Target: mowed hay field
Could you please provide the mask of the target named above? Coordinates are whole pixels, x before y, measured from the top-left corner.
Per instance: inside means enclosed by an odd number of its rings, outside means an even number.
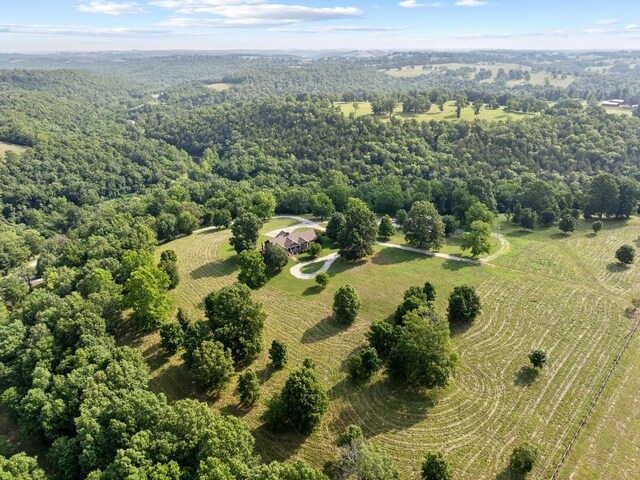
[[[417,478],[422,457],[427,450],[441,449],[450,461],[457,479],[483,479],[504,478],[511,449],[521,441],[529,441],[539,448],[540,458],[530,478],[548,478],[633,325],[628,309],[640,288],[640,277],[635,266],[625,271],[612,264],[613,252],[618,245],[637,241],[639,220],[634,218],[629,224],[610,222],[598,236],[591,235],[584,221],[577,232],[567,238],[555,228],[527,234],[502,222],[497,228],[510,242],[509,250],[489,265],[479,266],[380,247],[369,260],[351,264],[338,259],[330,269],[331,282],[325,291],[319,291],[312,280],[296,280],[286,269],[253,294],[263,304],[268,316],[265,329],[265,347],[276,337],[289,345],[290,361],[284,371],[271,371],[265,350],[253,365],[262,383],[262,402],[249,412],[240,410],[233,386],[211,406],[245,418],[254,430],[259,451],[266,460],[302,457],[319,467],[336,454],[335,440],[339,432],[352,422],[361,426],[367,437],[384,448],[397,462],[405,478]],[[364,335],[371,322],[391,316],[407,287],[423,283],[428,279],[437,286],[437,308],[444,313],[447,298],[454,286],[464,283],[476,286],[483,302],[483,312],[469,329],[453,331],[453,342],[461,361],[448,388],[417,393],[387,380],[383,371],[366,384],[354,384],[343,371],[346,358],[365,344]],[[202,299],[213,290],[234,282],[237,275],[235,255],[228,243],[230,231],[206,231],[182,238],[160,247],[177,251],[181,282],[174,292],[176,303],[198,318],[203,318]],[[264,401],[281,388],[288,374],[307,357],[313,359],[330,393],[330,406],[320,428],[309,437],[271,434],[263,428],[260,416],[264,411]],[[192,396],[203,398],[190,381],[179,353],[168,359],[159,349],[157,333],[134,340],[151,366],[151,386],[173,400]],[[591,440],[604,442],[599,451],[605,456],[608,439],[617,431],[610,406],[616,392],[626,389],[618,401],[628,403],[629,392],[640,390],[640,375],[615,375],[592,416],[607,422],[590,428],[599,430],[583,449],[585,455],[569,458],[580,469],[586,458],[595,466],[588,450]],[[362,297],[363,308],[356,322],[349,328],[338,327],[330,318],[333,293],[346,282],[352,284]],[[640,469],[640,454],[619,438],[617,445],[624,447],[628,470],[612,468],[610,478],[630,478],[623,473]],[[549,363],[537,378],[529,373],[527,353],[538,346],[548,351]],[[295,223],[279,219],[263,228],[263,232]],[[635,433],[640,424],[636,414]]]
[[[532,113],[515,112],[507,113],[502,107],[494,110],[485,108],[482,108],[477,116],[474,113],[473,109],[470,105],[462,110],[460,120],[456,116],[456,106],[454,101],[446,102],[442,113],[437,105],[433,104],[429,112],[421,114],[406,114],[402,112],[402,105],[399,101],[393,113],[394,118],[413,119],[420,121],[425,121],[434,120],[438,121],[445,120],[449,121],[462,120],[472,121],[476,119],[492,121],[529,118],[536,115]],[[345,116],[354,113],[358,116],[369,116],[383,120],[388,121],[389,115],[384,115],[374,116],[372,111],[370,102],[356,102],[358,106],[357,110],[353,108],[354,102],[336,102],[335,104]]]

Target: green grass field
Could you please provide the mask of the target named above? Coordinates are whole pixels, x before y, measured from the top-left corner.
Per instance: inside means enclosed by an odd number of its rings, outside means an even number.
[[[4,159],[5,153],[10,151],[19,154],[23,152],[28,148],[23,146],[2,142],[0,142],[0,159]]]
[[[498,72],[501,68],[508,74],[509,70],[516,70],[531,71],[531,77],[530,81],[520,80],[512,80],[507,82],[507,86],[510,87],[527,84],[534,85],[544,85],[547,79],[552,86],[567,88],[576,78],[568,74],[565,79],[560,76],[553,77],[551,73],[543,71],[532,72],[530,67],[516,64],[506,63],[481,63],[473,64],[451,63],[429,65],[425,70],[422,65],[412,67],[406,66],[399,69],[393,69],[383,70],[384,73],[397,78],[413,78],[422,75],[428,75],[439,70],[456,70],[465,67],[475,68],[477,72],[482,69],[489,70],[493,73],[491,79],[483,80],[481,83],[493,82]],[[469,74],[467,78],[472,79],[474,74]]]
[[[382,446],[397,462],[405,478],[417,478],[423,452],[434,448],[444,451],[455,472],[455,479],[483,479],[506,478],[505,470],[512,447],[524,440],[537,445],[541,456],[530,478],[548,478],[632,326],[628,308],[640,289],[640,275],[636,267],[622,269],[613,263],[613,252],[621,243],[637,243],[639,218],[627,223],[609,221],[596,237],[582,221],[576,233],[566,237],[555,228],[526,233],[502,222],[496,228],[510,241],[510,249],[489,265],[477,266],[377,246],[371,259],[351,264],[338,258],[329,271],[332,280],[326,290],[319,290],[314,281],[294,279],[287,268],[254,293],[268,314],[265,330],[265,346],[277,337],[289,345],[290,362],[284,371],[272,372],[264,351],[252,366],[261,378],[263,401],[279,390],[289,373],[307,357],[314,359],[332,400],[320,428],[308,438],[272,434],[264,429],[259,417],[265,409],[263,402],[248,412],[239,409],[233,387],[211,406],[245,418],[255,433],[258,449],[265,460],[302,457],[319,467],[336,454],[335,437],[347,425],[356,422],[373,442]],[[368,384],[352,384],[344,370],[344,360],[365,343],[363,336],[371,322],[391,316],[407,287],[423,283],[428,279],[437,286],[437,308],[444,313],[447,297],[455,286],[466,283],[476,286],[483,300],[483,312],[469,329],[453,331],[453,343],[461,359],[456,373],[447,389],[414,393],[378,374]],[[197,318],[203,318],[202,299],[211,291],[236,281],[236,257],[228,242],[230,231],[207,231],[173,241],[159,249],[173,248],[178,254],[181,281],[174,293],[177,303]],[[589,426],[592,437],[584,435],[562,473],[596,471],[599,456],[606,457],[609,440],[617,435],[620,418],[611,403],[623,405],[632,417],[640,385],[636,356],[625,361],[597,406]],[[139,347],[151,368],[151,387],[172,399],[203,396],[191,382],[179,354],[168,358],[159,349],[157,333],[129,341]],[[333,292],[346,282],[352,284],[363,300],[362,312],[350,328],[338,327],[330,318]],[[622,479],[640,468],[638,444],[616,437],[616,459],[626,459],[625,467],[617,470],[613,461],[607,478]],[[536,379],[530,375],[526,354],[536,346],[547,350],[550,363]],[[284,219],[265,225],[264,232],[295,223]],[[628,428],[637,439],[640,423],[636,414]]]
[[[414,119],[420,121],[426,121],[433,120],[440,121],[445,120],[449,121],[454,120],[459,120],[456,116],[456,111],[455,102],[451,101],[446,103],[442,112],[439,109],[437,105],[432,105],[431,110],[423,114],[403,114],[401,102],[397,105],[393,115],[395,118],[410,119]],[[503,108],[494,110],[483,108],[476,117],[471,106],[462,110],[460,119],[470,121],[476,119],[492,121],[505,120],[509,118],[514,119],[520,119],[529,118],[537,114],[517,112],[511,113],[505,112]],[[372,111],[370,102],[356,102],[358,105],[358,109],[354,111],[353,102],[335,102],[345,116],[355,112],[357,116],[368,116],[388,120],[389,116],[374,116]]]

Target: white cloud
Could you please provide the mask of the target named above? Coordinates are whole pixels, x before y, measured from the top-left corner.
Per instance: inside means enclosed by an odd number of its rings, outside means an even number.
[[[205,27],[209,28],[288,25],[297,23],[358,17],[362,15],[362,11],[353,7],[326,7],[320,8],[295,5],[273,4],[260,4],[256,5],[229,5],[213,7],[201,7],[195,13],[207,13],[215,15],[220,18],[176,17],[160,23],[160,25],[178,27]]]
[[[640,30],[640,24],[630,24],[625,26],[625,30],[628,31],[633,31]]]
[[[333,26],[328,26],[305,28],[272,28],[268,30],[271,31],[282,33],[302,34],[319,33],[342,32],[375,32],[379,33],[390,32],[397,32],[407,30],[407,27],[384,27],[360,25],[337,25]]]
[[[127,37],[136,36],[166,36],[170,31],[157,29],[146,29],[124,28],[117,27],[113,28],[90,28],[74,26],[41,25],[37,24],[23,25],[7,24],[0,24],[0,33],[19,35],[75,36],[97,36],[102,37],[123,36]]]
[[[89,2],[77,5],[77,10],[86,13],[96,13],[116,16],[130,14],[144,14],[149,12],[138,6],[137,2],[123,2],[123,3],[100,0],[93,0]]]
[[[398,5],[405,8],[431,7],[441,7],[445,5],[441,2],[437,2],[421,3],[416,0],[404,0],[397,4]]]
[[[619,20],[611,18],[606,18],[608,19],[602,19],[595,22],[596,24],[603,25],[615,25],[621,23]]]
[[[183,12],[192,9],[213,6],[238,5],[255,4],[263,3],[267,0],[156,0],[149,2],[149,5],[172,10],[178,10]]]
[[[454,3],[455,6],[470,7],[476,7],[483,6],[488,4],[488,2],[483,0],[459,0]]]

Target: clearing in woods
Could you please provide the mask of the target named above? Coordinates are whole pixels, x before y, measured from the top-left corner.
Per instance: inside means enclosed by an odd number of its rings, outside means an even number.
[[[23,152],[28,148],[26,147],[14,144],[2,142],[0,142],[0,160],[4,159],[5,153],[10,151],[19,154]]]
[[[230,89],[232,86],[232,84],[220,82],[216,82],[218,83],[214,83],[206,85],[206,87],[212,90],[217,91],[224,91]]]
[[[394,118],[413,119],[420,121],[439,120],[467,120],[470,121],[476,119],[492,121],[511,119],[519,119],[528,118],[537,115],[533,113],[513,112],[509,113],[505,111],[503,107],[495,109],[482,108],[477,116],[474,113],[472,106],[470,105],[462,110],[460,119],[456,118],[456,106],[454,101],[450,101],[445,103],[442,113],[436,104],[432,104],[430,111],[426,113],[416,114],[402,113],[402,105],[399,101],[393,113]],[[354,113],[358,116],[369,116],[388,121],[389,115],[384,115],[374,116],[372,111],[370,102],[357,102],[358,108],[354,110],[354,102],[335,102],[345,116]]]
[[[554,228],[528,233],[501,222],[498,229],[511,244],[507,252],[492,261],[493,267],[467,264],[378,246],[370,259],[352,264],[338,258],[329,271],[331,283],[321,291],[312,280],[294,279],[288,271],[293,262],[253,295],[263,304],[268,316],[265,328],[265,347],[276,337],[289,345],[290,362],[282,372],[271,370],[266,349],[252,365],[261,380],[262,401],[250,411],[240,410],[233,386],[211,406],[244,418],[254,430],[258,449],[265,460],[303,457],[318,467],[336,455],[335,438],[348,424],[357,423],[371,441],[383,447],[397,462],[405,478],[417,478],[422,457],[427,450],[441,449],[450,461],[457,478],[491,479],[506,478],[506,466],[513,446],[528,440],[539,448],[539,459],[530,478],[548,479],[632,326],[628,308],[640,289],[640,272],[637,267],[621,268],[613,262],[613,251],[623,243],[637,244],[639,218],[626,222],[606,222],[604,230],[595,237],[583,221],[575,233],[567,237]],[[403,385],[390,382],[382,371],[367,384],[354,384],[345,373],[345,360],[365,344],[364,335],[371,322],[389,317],[401,301],[405,288],[431,281],[437,288],[437,308],[443,313],[452,287],[465,283],[476,286],[483,302],[483,311],[471,327],[452,331],[453,344],[461,360],[448,388],[422,392],[408,391]],[[640,420],[633,414],[640,385],[637,363],[628,355],[598,403],[585,432],[561,472],[595,472],[599,456],[605,458],[613,438],[617,456],[612,458],[609,478],[616,480],[640,468],[640,451],[620,435],[612,412],[620,405],[632,417],[627,428],[637,436]],[[228,242],[231,232],[210,230],[172,241],[157,250],[172,248],[177,252],[181,281],[174,293],[176,303],[196,318],[204,318],[202,300],[208,293],[237,280],[236,257]],[[306,358],[313,358],[330,394],[330,407],[319,429],[307,438],[296,435],[276,435],[265,430],[260,419],[266,399],[281,388],[288,374]],[[167,358],[159,347],[159,337],[157,333],[128,341],[140,348],[151,369],[151,387],[173,399],[202,396],[190,381],[180,353]],[[333,293],[346,282],[352,284],[362,298],[363,307],[355,323],[349,329],[336,325],[330,316]],[[537,375],[530,370],[526,353],[537,347],[547,350],[550,363]],[[263,232],[297,223],[293,220],[280,219],[265,225]]]

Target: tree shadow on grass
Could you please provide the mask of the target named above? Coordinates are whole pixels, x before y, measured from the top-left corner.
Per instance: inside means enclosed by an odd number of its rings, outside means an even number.
[[[314,285],[309,287],[303,291],[302,295],[305,296],[315,295],[320,293],[325,289],[319,285]]]
[[[470,329],[474,322],[459,322],[449,322],[450,330],[451,337],[461,335],[465,333]]]
[[[257,451],[265,462],[278,461],[285,461],[296,455],[302,445],[306,440],[308,436],[295,432],[272,432],[264,423],[252,430],[253,436],[257,439],[256,448]],[[277,444],[277,451],[272,447]]]
[[[379,265],[392,265],[417,260],[421,254],[393,248],[389,247],[385,247],[376,253],[372,258],[372,263]]]
[[[195,399],[206,402],[212,400],[203,393],[190,378],[186,366],[182,363],[176,363],[168,366],[157,375],[150,380],[149,384],[152,391],[165,394],[170,402],[185,399]]]
[[[515,230],[514,230],[504,233],[504,236],[507,237],[515,238],[527,236],[533,233],[534,232],[530,230],[519,229]]]
[[[625,265],[618,262],[610,262],[606,267],[608,271],[614,273],[618,273],[626,271],[628,267]]]
[[[344,272],[356,267],[361,266],[367,263],[367,259],[363,259],[355,261],[348,261],[341,257],[336,259],[327,272],[331,277],[336,276]]]
[[[143,351],[143,356],[151,372],[155,371],[168,361],[167,360],[172,356],[167,351],[163,349],[160,343],[155,343]]]
[[[549,237],[553,239],[566,239],[570,238],[571,235],[570,234],[566,234],[562,232],[556,232],[549,235]]]
[[[475,268],[480,267],[480,263],[472,263],[464,261],[447,259],[443,264],[442,269],[455,272],[465,268]]]
[[[302,337],[301,342],[304,344],[315,343],[332,337],[340,333],[348,328],[348,326],[338,324],[331,316],[327,316],[305,331]]]
[[[237,256],[235,255],[222,261],[210,262],[204,264],[196,268],[190,272],[191,278],[196,279],[211,277],[216,277],[230,274],[237,268]]]
[[[527,476],[519,473],[512,472],[509,466],[507,466],[501,471],[496,475],[495,480],[524,480]]]
[[[530,366],[522,366],[520,370],[515,374],[514,383],[516,386],[525,387],[532,385],[536,380],[540,374],[539,370]]]
[[[437,404],[439,394],[438,390],[412,389],[402,382],[397,382],[384,377],[371,383],[355,383],[346,379],[338,384],[330,393],[331,398],[342,397],[346,400],[345,405],[332,423],[332,428],[337,432],[342,432],[350,424],[359,423],[366,437],[372,437],[394,431],[400,431],[405,430],[423,421],[427,417],[429,410]],[[370,405],[372,399],[375,399],[376,408],[384,408],[384,412],[371,415],[361,409],[363,405]]]

